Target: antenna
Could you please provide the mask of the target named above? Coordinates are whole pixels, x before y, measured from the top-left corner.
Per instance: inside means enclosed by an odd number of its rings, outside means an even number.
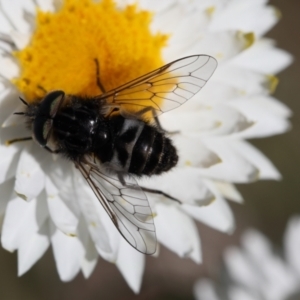
[[[23,98],[19,97],[19,98],[23,103],[24,105],[28,106],[28,104]]]

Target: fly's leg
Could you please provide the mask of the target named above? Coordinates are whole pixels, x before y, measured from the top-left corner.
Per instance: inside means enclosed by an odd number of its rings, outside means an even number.
[[[142,187],[140,186],[141,189],[145,192],[161,195],[173,201],[175,201],[179,203],[180,204],[181,204],[183,203],[179,200],[160,190],[145,188],[147,187]]]
[[[32,140],[32,137],[26,137],[22,138],[18,138],[9,140],[5,142],[6,146],[8,146],[12,144],[17,142],[21,142],[25,141]]]
[[[12,144],[17,142],[21,142],[25,141],[32,140],[32,137],[26,137],[22,138],[18,138],[9,140],[5,142],[6,146],[8,146]],[[44,149],[53,154],[57,154],[61,152],[61,150],[60,149],[54,150],[53,150],[47,146],[45,146]]]
[[[44,148],[44,149],[53,154],[57,154],[61,152],[61,150],[60,149],[54,150],[53,150],[47,146],[46,146],[42,148]]]
[[[41,90],[46,94],[47,94],[47,90],[43,87],[40,85],[38,85],[37,88]]]
[[[96,78],[97,84],[102,93],[104,94],[106,91],[102,83],[101,84],[100,75],[100,67],[99,62],[97,58],[94,59],[96,66]]]

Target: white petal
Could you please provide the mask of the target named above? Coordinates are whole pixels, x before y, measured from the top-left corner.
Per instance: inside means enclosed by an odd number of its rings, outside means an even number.
[[[41,194],[38,199],[34,199],[30,202],[26,202],[19,198],[15,198],[9,201],[7,207],[3,225],[1,240],[3,248],[7,250],[12,252],[16,249],[29,238],[36,233],[45,221],[47,217],[48,213],[45,200],[45,195]]]
[[[86,279],[90,277],[95,268],[97,264],[98,258],[99,256],[97,251],[92,240],[89,237],[89,246],[86,250],[85,254],[81,262],[81,270],[83,274]]]
[[[13,190],[14,185],[14,181],[15,180],[11,179],[0,184],[0,216],[3,215],[4,215],[8,201],[15,197],[15,194]]]
[[[12,25],[3,13],[4,12],[0,11],[0,24],[1,32],[8,34],[13,28],[12,29]]]
[[[14,149],[23,150],[28,145],[32,144],[32,141],[28,141],[18,142],[11,144],[7,147],[7,142],[13,139],[17,138],[18,139],[23,138],[27,138],[31,135],[28,133],[28,129],[23,125],[25,124],[21,124],[20,126],[9,127],[5,128],[0,128],[0,140],[2,144],[5,144],[5,147],[9,149],[16,148]],[[18,162],[18,158],[16,161],[16,166]],[[16,172],[14,168],[14,176]]]
[[[16,171],[18,160],[18,156],[19,152],[17,148],[13,146],[6,146],[0,145],[0,154],[1,152],[0,161],[0,184],[14,176]]]
[[[217,294],[213,285],[212,281],[208,279],[202,279],[198,281],[197,281],[194,287],[194,295],[196,299],[197,300],[220,300],[220,299]]]
[[[62,197],[66,200],[74,202],[74,207],[76,204],[76,202],[72,200],[76,197],[74,190],[75,183],[73,170],[74,166],[72,163],[61,156],[56,155],[52,160],[51,156],[44,150],[44,155],[48,156],[47,157],[47,166],[45,163],[45,168],[47,168],[47,174],[50,178],[52,182],[56,187]],[[78,211],[80,211],[79,209],[78,207]]]
[[[185,55],[191,55],[199,53],[199,50],[201,50],[201,53],[208,53],[217,59],[219,63],[234,57],[247,48],[249,42],[246,35],[245,35],[240,32],[230,31],[226,32],[224,31],[222,32],[211,32],[206,34],[201,38],[192,46],[191,46],[189,50],[185,52]]]
[[[201,206],[209,204],[214,198],[213,194],[203,182],[202,178],[199,173],[198,169],[186,167],[187,168],[176,168],[168,173],[158,176],[150,178],[144,178],[139,180],[139,184],[148,188],[156,190],[158,189],[166,193],[184,203]]]
[[[152,30],[156,32],[161,30],[162,27],[166,33],[171,33],[170,45],[175,45],[173,40],[177,40],[182,38],[186,38],[186,36],[183,36],[183,32],[187,32],[185,30],[187,23],[183,21],[181,17],[182,13],[181,7],[177,5],[173,5],[167,9],[159,15],[155,16],[154,21],[152,25]],[[180,53],[178,48],[170,46],[169,49],[171,51],[164,51],[164,57],[167,63],[168,62],[179,57],[175,53]],[[179,45],[180,50],[186,49],[186,43]],[[192,21],[192,24],[195,19],[193,17],[191,17]],[[189,39],[193,39],[193,35],[191,35]],[[202,20],[199,17],[198,20]],[[190,29],[194,27],[190,27]],[[182,56],[182,51],[181,54]]]
[[[162,1],[158,0],[154,0],[150,1],[146,0],[140,0],[139,2],[139,6],[144,9],[147,10],[149,10],[157,13],[161,12],[165,10],[171,5],[172,5],[173,0],[166,0]],[[133,2],[135,2],[134,0]]]
[[[106,213],[101,206],[98,200],[92,192],[89,187],[85,184],[81,178],[76,178],[78,184],[77,184],[75,188],[79,206],[80,206],[83,217],[89,233],[94,243],[96,248],[101,255],[106,256],[107,259],[114,261],[116,257],[116,253],[117,252],[113,251],[111,243],[113,244],[113,236],[119,234],[114,231],[117,231],[113,228],[112,222],[108,217]],[[111,227],[107,228],[104,223],[105,223],[104,219],[109,219],[106,221]],[[113,232],[111,235],[110,228]]]
[[[24,119],[18,115],[14,114],[10,114],[5,120],[2,125],[2,128],[13,126],[20,125],[22,124],[24,127]],[[18,104],[20,105],[16,108],[14,108],[14,111],[17,112],[22,112],[24,108],[24,104]]]
[[[40,151],[37,147],[33,147],[32,143],[24,149],[20,157],[17,169],[16,176],[15,190],[17,194],[25,200],[29,201],[39,195],[44,187],[45,181],[45,176],[43,171],[41,167],[41,162],[44,158],[43,155],[44,153]]]
[[[68,235],[76,235],[77,228],[79,220],[79,213],[71,205],[74,199],[70,199],[68,202],[63,200],[55,186],[49,178],[46,179],[46,184],[47,200],[49,212],[51,218],[56,227],[64,233]]]
[[[224,260],[228,271],[231,278],[236,282],[241,285],[249,288],[254,290],[258,288],[260,279],[262,280],[261,272],[257,271],[255,267],[249,258],[241,250],[236,247],[230,247],[225,250],[224,255]]]
[[[200,138],[193,138],[178,134],[171,138],[176,148],[178,149],[179,159],[177,166],[183,167],[184,166],[190,166],[202,168],[207,168],[211,166],[220,162],[220,158],[211,150],[204,146]]]
[[[295,216],[289,220],[284,237],[284,246],[286,259],[291,267],[298,273],[298,278],[300,278],[300,258],[299,254],[300,244],[300,218],[299,216]]]
[[[24,15],[24,9],[29,12],[33,12],[35,8],[32,1],[24,0],[23,1],[13,0],[9,1],[1,0],[1,5],[3,9],[3,10],[7,16],[9,18],[10,22],[14,28],[21,32],[27,32],[30,30],[30,26],[28,24],[25,20]]]
[[[199,174],[205,177],[216,179],[220,181],[226,181],[238,183],[245,183],[254,181],[258,179],[259,174],[259,170],[250,162],[243,157],[231,144],[231,140],[221,139],[210,139],[203,142],[211,149],[221,158],[222,162],[207,169],[199,169]]]
[[[244,32],[250,32],[254,31],[256,35],[260,36],[266,33],[269,29],[275,25],[278,20],[278,15],[277,10],[270,6],[265,6],[263,2],[267,1],[255,0],[247,0],[239,1],[233,0],[235,1],[228,1],[227,4],[226,9],[218,11],[214,17],[213,21],[210,27],[211,30],[222,30],[231,29],[240,30]]]
[[[137,294],[140,290],[142,280],[145,264],[145,256],[129,245],[123,238],[120,243],[118,255],[116,265],[122,274],[130,288]]]
[[[279,172],[269,159],[262,153],[248,142],[240,140],[236,140],[231,142],[231,146],[237,151],[249,162],[259,170],[259,178],[262,179],[270,179],[277,180],[281,179],[281,176]]]
[[[267,110],[271,113],[275,114],[277,116],[282,118],[286,118],[291,117],[292,113],[291,109],[277,99],[270,96],[264,95],[255,95],[257,96],[251,98],[250,101],[255,105],[261,109]],[[230,104],[234,103],[236,102],[232,102]]]
[[[260,98],[252,97],[247,98],[249,99],[243,99],[243,101],[233,101],[229,104],[237,109],[249,119],[253,120],[254,125],[243,132],[238,133],[234,136],[245,138],[254,138],[271,136],[285,132],[290,129],[290,123],[286,119],[281,117],[269,110],[266,110],[263,103],[260,102]]]
[[[222,80],[216,80],[214,76],[206,85],[204,89],[201,92],[199,99],[200,101],[197,101],[198,106],[193,107],[192,109],[200,108],[199,103],[201,100],[202,108],[204,105],[210,109],[214,106],[220,104],[225,104],[233,99],[239,98],[244,95],[244,91],[239,90],[240,87],[235,87],[233,83],[229,85],[226,81]],[[194,97],[185,104],[184,106],[190,105],[195,101]]]
[[[211,81],[215,81],[219,84],[225,84],[230,86],[236,89],[242,97],[249,95],[265,94],[269,91],[268,86],[269,88],[269,83],[268,79],[265,75],[260,73],[236,64],[228,63],[219,66],[215,72]]]
[[[36,0],[37,3],[39,7],[42,11],[49,11],[53,12],[54,10],[54,1],[52,0]]]
[[[61,280],[64,281],[69,281],[73,279],[77,274],[80,270],[80,265],[82,258],[84,254],[84,250],[82,245],[79,240],[75,237],[68,236],[63,233],[59,230],[56,229],[55,225],[51,222],[51,242],[57,269]]]
[[[235,60],[235,64],[253,71],[259,72],[263,74],[275,74],[281,71],[291,64],[293,59],[291,55],[285,51],[274,47],[272,42],[266,39],[262,39],[256,43],[251,47],[239,55]]]
[[[1,75],[5,78],[10,80],[18,76],[19,74],[19,69],[17,65],[11,58],[7,57],[1,57],[0,55],[0,66],[1,64],[0,75]]]
[[[4,36],[0,39],[0,54],[1,56],[5,56],[6,54],[11,52],[12,50],[12,46],[9,44],[7,43],[11,42],[7,35],[4,34],[4,31],[0,30],[2,31]],[[0,81],[4,81],[9,84],[10,84],[9,81],[8,81],[2,77],[1,76]],[[0,27],[1,25],[1,11],[0,13]],[[3,90],[1,86],[0,91],[2,91]],[[5,40],[6,38],[7,42],[6,42],[2,40]],[[3,85],[2,82],[0,85]]]
[[[98,259],[99,256],[94,244],[87,229],[85,221],[81,217],[80,222],[78,228],[78,236],[84,248],[84,255],[81,262],[81,269],[83,274],[85,278],[88,278],[92,273],[96,266]]]
[[[19,96],[19,94],[16,89],[14,89],[10,87],[6,87],[4,91],[0,94],[0,120],[1,124],[10,116],[16,111],[17,106],[19,103],[17,100]],[[21,119],[23,118],[19,116]]]
[[[251,257],[251,259],[256,261],[259,262],[261,258],[262,259],[267,259],[270,255],[272,251],[272,246],[268,239],[263,235],[257,231],[252,229],[248,229],[243,235],[241,241],[243,246],[247,252]]]
[[[116,255],[116,251],[118,248],[119,234],[108,217],[101,205],[85,181],[83,180],[81,175],[70,162],[58,156],[56,163],[49,166],[49,175],[59,191],[61,196],[66,203],[69,201],[78,206],[78,212],[82,213],[86,221],[91,236],[100,255],[110,261],[115,261]],[[110,237],[108,239],[108,232],[110,233]],[[110,250],[113,246],[114,251]]]
[[[43,255],[48,248],[50,244],[49,234],[48,229],[49,224],[47,220],[44,223],[35,234],[31,235],[31,237],[22,242],[18,249],[18,276],[20,276],[27,272]]]
[[[202,259],[202,255],[201,251],[199,235],[195,224],[192,219],[178,208],[173,205],[166,205],[162,203],[158,203],[156,206],[157,215],[155,219],[155,223],[157,232],[157,237],[160,243],[179,255],[181,257],[188,257],[192,258],[195,262],[200,263]]]
[[[170,36],[167,47],[163,48],[163,56],[166,62],[169,62],[184,56],[197,53],[205,53],[209,46],[213,44],[209,37],[210,33],[207,34],[207,25],[209,24],[210,18],[206,11],[206,8],[201,10],[194,9],[193,2],[190,1],[187,6],[185,2],[180,5],[174,5],[167,9],[159,15],[155,16],[152,28],[156,31],[161,31],[162,27]],[[188,17],[189,22],[185,22]],[[208,52],[212,55],[213,55],[213,52]],[[214,5],[211,2],[210,5]],[[182,17],[184,14],[186,17]],[[205,40],[209,41],[209,44]]]
[[[225,198],[239,203],[243,203],[243,197],[234,185],[228,182],[224,182],[214,181],[213,183],[216,187],[219,193]]]
[[[298,281],[289,269],[280,258],[273,255],[270,242],[261,234],[253,230],[249,230],[242,236],[242,242],[245,249],[251,260],[251,264],[255,266],[262,275],[262,278],[265,278],[265,282],[259,281],[259,286],[266,299],[275,300],[283,299],[293,292],[296,291],[299,285]]]
[[[182,208],[184,210],[191,216],[197,220],[205,224],[222,232],[232,233],[235,227],[235,223],[233,214],[227,202],[223,199],[215,188],[213,184],[206,180],[206,183],[215,195],[215,200],[210,205],[201,207],[193,207],[189,205],[183,205]]]
[[[0,97],[1,99],[1,95],[6,88],[4,84],[1,80],[0,78]]]
[[[238,132],[243,131],[253,125],[253,122],[249,121],[245,116],[235,109],[231,107],[223,105],[219,105],[214,107],[198,109],[191,112],[185,111],[178,109],[173,113],[165,114],[160,118],[163,128],[169,131],[178,131],[185,135],[200,135],[204,136],[219,135],[225,135]]]
[[[254,295],[250,292],[242,288],[237,286],[238,287],[232,286],[234,287],[229,287],[228,293],[229,297],[229,299],[234,300],[259,300],[258,295]]]
[[[298,280],[291,271],[280,258],[274,256],[270,256],[266,261],[262,261],[261,265],[264,277],[268,278],[266,284],[261,283],[261,287],[262,293],[266,299],[271,300],[277,300],[286,299],[287,297],[295,292],[299,291],[299,282]]]
[[[11,37],[14,43],[18,49],[22,49],[26,47],[29,43],[32,35],[31,33],[23,33],[16,31],[11,31],[10,33],[10,37]]]

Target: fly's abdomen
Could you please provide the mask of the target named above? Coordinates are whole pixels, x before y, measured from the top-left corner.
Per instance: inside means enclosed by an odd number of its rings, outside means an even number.
[[[178,160],[178,156],[175,148],[172,144],[170,139],[166,137],[163,133],[159,132],[156,128],[148,125],[145,125],[138,139],[137,140],[133,149],[129,168],[129,172],[138,175],[145,175],[160,174],[169,170],[176,165]]]
[[[120,115],[109,118],[109,122],[113,137],[111,140],[111,157],[106,160],[101,159],[106,165],[116,172],[133,174],[139,176],[145,175],[160,174],[167,171],[176,165],[178,160],[177,152],[170,139],[165,136],[165,134],[159,131],[154,127],[140,120],[125,118]],[[100,148],[97,152],[98,157],[100,158]]]

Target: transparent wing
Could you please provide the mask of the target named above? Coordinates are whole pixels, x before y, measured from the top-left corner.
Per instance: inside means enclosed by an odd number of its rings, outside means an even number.
[[[148,107],[152,107],[157,115],[164,113],[178,107],[198,93],[212,75],[217,66],[217,62],[213,57],[206,55],[195,55],[183,58],[172,62],[160,68],[142,76],[95,98],[106,99],[107,103],[114,103],[128,110],[132,110],[134,106],[136,111]]]
[[[104,170],[100,169],[100,165],[96,164],[91,156],[85,156],[85,162],[75,162],[76,167],[78,168],[94,192],[96,196],[106,211],[116,227],[122,235],[134,248],[143,253],[148,254],[153,254],[156,250],[156,238],[155,229],[152,212],[145,194],[138,185],[134,178],[130,177],[123,178],[125,185],[121,183],[117,175],[110,174]]]

